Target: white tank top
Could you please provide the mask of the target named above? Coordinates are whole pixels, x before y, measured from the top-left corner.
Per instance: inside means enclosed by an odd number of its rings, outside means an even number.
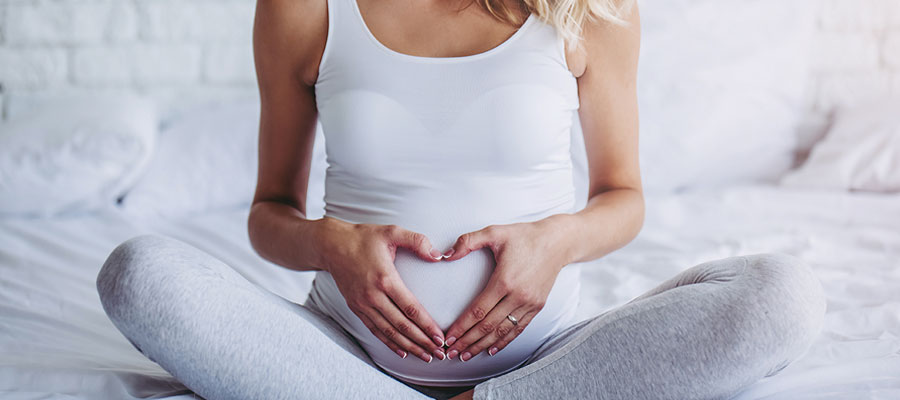
[[[556,29],[532,14],[518,31],[497,47],[475,55],[456,57],[421,57],[397,52],[380,43],[367,27],[355,0],[328,0],[328,33],[314,92],[324,135],[327,164],[325,183],[325,215],[353,223],[394,224],[426,235],[441,252],[449,248],[459,235],[491,225],[535,221],[554,214],[574,212],[576,203],[570,143],[573,115],[579,106],[576,80],[566,65],[563,42]],[[413,356],[402,359],[374,336],[350,310],[329,272],[317,271],[310,296],[360,343],[378,366],[399,379],[414,384],[436,386],[459,386],[475,384],[518,367],[553,334],[573,323],[579,296],[580,264],[569,264],[559,273],[545,305],[523,332],[503,350],[492,357],[483,352],[464,363],[457,359],[426,362]],[[495,265],[490,249],[480,249],[457,261],[426,262],[404,248],[397,249],[395,265],[403,281],[445,332],[485,285]]]

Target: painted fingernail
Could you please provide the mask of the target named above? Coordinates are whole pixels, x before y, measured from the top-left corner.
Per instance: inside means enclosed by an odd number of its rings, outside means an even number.
[[[444,346],[444,341],[438,335],[434,335],[433,338],[434,343],[442,347]]]
[[[432,249],[430,252],[430,255],[436,260],[440,260],[442,257],[442,255],[440,251],[436,249]]]
[[[460,356],[460,360],[466,362],[464,361],[468,361],[472,356],[469,352],[465,352]]]
[[[492,347],[489,351],[488,353],[492,356],[498,352],[500,350],[496,347]]]
[[[450,258],[455,251],[455,250],[456,249],[452,248],[448,251],[442,255],[446,258]]]
[[[446,341],[446,345],[449,346],[453,345],[454,342],[455,344],[456,339],[454,336],[450,336]]]
[[[444,360],[446,357],[443,351],[439,350],[440,349],[435,349],[433,352],[436,357],[440,360]]]
[[[431,362],[433,358],[430,354],[424,353],[422,353],[421,358],[428,363],[430,363]]]
[[[449,351],[447,354],[448,358],[450,358],[451,359],[456,357],[458,353],[458,351],[454,349],[454,350]]]
[[[396,353],[402,358],[406,358],[407,354],[407,352],[401,350],[397,350]]]

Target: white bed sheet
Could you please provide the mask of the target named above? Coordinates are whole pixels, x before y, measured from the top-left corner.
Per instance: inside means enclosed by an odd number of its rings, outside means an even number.
[[[585,266],[580,318],[586,318],[624,303],[688,267],[707,260],[741,254],[778,250],[808,259],[824,284],[829,303],[824,330],[807,353],[773,377],[765,378],[738,395],[736,399],[900,399],[900,195],[797,190],[759,185],[743,185],[647,198],[647,217],[640,236],[623,248]],[[194,398],[187,389],[135,350],[104,316],[93,281],[105,257],[119,243],[139,233],[156,232],[179,238],[221,258],[251,280],[292,301],[303,302],[313,274],[286,270],[260,259],[250,248],[246,231],[246,211],[242,209],[181,220],[130,221],[115,213],[64,219],[40,220],[0,219],[0,397],[7,399],[85,399]]]

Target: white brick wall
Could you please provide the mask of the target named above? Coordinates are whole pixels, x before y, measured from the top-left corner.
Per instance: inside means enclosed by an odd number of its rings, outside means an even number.
[[[68,64],[66,49],[58,48],[12,48],[3,46],[0,50],[0,83],[11,92],[15,90],[27,91],[31,89],[63,85],[67,82]]]
[[[813,88],[815,92],[812,106],[814,110],[825,112],[837,106],[855,103],[862,98],[886,95],[900,96],[900,27],[900,0],[820,0],[823,2],[818,23],[817,49],[815,63]]]
[[[0,0],[0,84],[4,90],[0,94],[0,110],[3,118],[29,108],[47,97],[70,93],[109,91],[132,91],[154,97],[173,111],[193,102],[256,94],[256,82],[251,45],[255,0]]]
[[[134,9],[127,3],[100,1],[56,1],[28,0],[8,1],[5,23],[7,44],[20,46],[35,45],[73,45],[131,39],[135,37]]]
[[[135,91],[172,103],[172,107],[206,99],[256,94],[251,39],[255,0],[0,0],[0,100],[4,117],[41,97],[70,92],[99,91]],[[837,106],[851,104],[868,97],[900,95],[900,0],[820,0],[817,41],[813,49],[814,65],[813,78],[808,89],[810,125],[806,137],[810,143],[821,133],[829,112]]]
[[[139,43],[122,45],[81,46],[71,52],[70,80],[82,86],[129,86],[183,84],[191,84],[201,79],[200,63],[201,47],[190,44],[164,43]]]

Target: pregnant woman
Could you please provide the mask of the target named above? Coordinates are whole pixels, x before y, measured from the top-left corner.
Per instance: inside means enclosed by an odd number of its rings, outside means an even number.
[[[627,303],[586,320],[576,321],[581,263],[601,257],[631,242],[643,225],[644,207],[639,169],[636,77],[640,30],[637,5],[613,0],[476,0],[472,1],[344,0],[258,0],[253,40],[262,103],[258,183],[248,223],[252,246],[264,258],[291,270],[317,271],[307,302],[298,305],[251,283],[216,258],[175,239],[157,235],[140,235],[119,245],[104,264],[96,283],[108,316],[136,348],[206,399],[398,399],[443,398],[512,399],[700,399],[727,398],[764,376],[775,374],[805,351],[822,326],[825,304],[822,289],[807,263],[783,253],[758,253],[712,260],[690,267]],[[326,140],[325,216],[306,219],[306,197],[317,120],[321,122]],[[576,111],[580,117],[589,166],[589,199],[577,210],[569,136]]]

